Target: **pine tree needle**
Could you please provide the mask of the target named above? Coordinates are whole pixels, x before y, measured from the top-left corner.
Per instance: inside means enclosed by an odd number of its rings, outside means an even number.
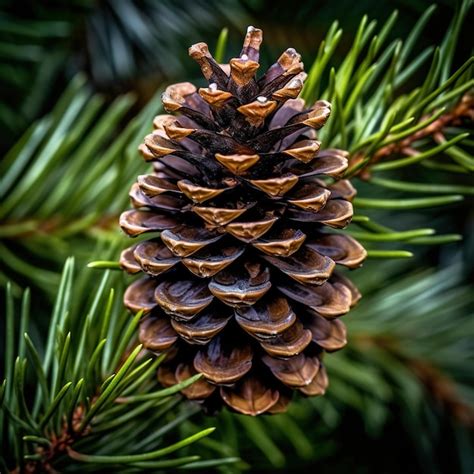
[[[399,232],[381,233],[366,233],[354,231],[350,231],[350,236],[351,235],[357,239],[368,241],[378,241],[382,242],[401,241],[409,241],[418,237],[422,237],[435,234],[435,229],[418,229],[412,230]]]
[[[145,401],[153,399],[158,398],[166,397],[174,394],[188,387],[194,383],[201,378],[202,378],[202,374],[196,374],[191,377],[171,387],[154,392],[141,395],[130,396],[118,399],[122,403],[132,403]]]
[[[45,428],[59,406],[61,402],[71,386],[73,382],[68,382],[63,386],[55,397],[52,401],[50,406],[49,406],[42,419],[40,420],[39,425],[40,430],[43,430]]]
[[[189,456],[167,460],[157,461],[140,462],[132,463],[131,466],[142,469],[142,470],[159,469],[178,467],[183,468],[189,465],[195,461],[199,461],[202,457],[194,455],[196,456]]]
[[[32,435],[25,435],[27,436],[23,436],[23,440],[27,442],[29,442],[42,445],[49,446],[51,445],[51,441],[43,437],[36,436]]]
[[[365,208],[398,210],[415,209],[438,206],[445,205],[462,201],[465,198],[461,195],[450,195],[446,196],[407,199],[386,199],[364,198],[356,198],[353,204],[357,207]]]
[[[79,432],[83,431],[88,424],[92,421],[93,418],[99,411],[112,397],[118,384],[123,379],[143,347],[139,344],[133,351],[127,359],[114,377],[92,405],[84,417],[79,428]]]
[[[228,36],[228,32],[229,32],[228,28],[223,28],[220,33],[217,42],[214,55],[214,59],[219,63],[223,63],[225,55],[227,46]]]
[[[222,465],[238,463],[241,459],[237,457],[228,457],[214,460],[206,460],[194,462],[185,465],[180,468],[183,470],[203,469],[205,468],[218,467]]]
[[[171,453],[197,441],[215,431],[214,427],[203,430],[178,442],[164,448],[146,453],[142,454],[114,456],[89,455],[77,452],[70,448],[68,450],[68,454],[71,458],[81,462],[85,462],[101,464],[126,464],[152,460]]]
[[[371,183],[385,188],[408,192],[421,193],[445,193],[449,194],[453,193],[460,194],[465,194],[474,195],[474,186],[465,186],[453,184],[454,185],[447,185],[435,183],[431,184],[422,182],[411,182],[394,180],[375,177],[377,176],[372,176],[369,181]]]
[[[376,250],[368,249],[367,254],[368,258],[410,258],[414,256],[412,252],[407,251],[403,250]]]
[[[458,234],[447,234],[443,235],[437,235],[426,237],[421,237],[413,239],[409,241],[410,244],[427,245],[434,245],[447,244],[462,241],[463,239],[462,235]]]
[[[443,143],[426,151],[419,152],[413,156],[398,159],[391,161],[376,164],[371,166],[371,170],[376,171],[382,171],[395,169],[418,163],[432,156],[439,154],[448,149],[455,144],[461,141],[469,136],[469,133],[461,133],[450,140]]]
[[[88,268],[99,269],[106,269],[117,270],[121,268],[119,262],[117,261],[92,261],[94,262],[89,262],[87,265]]]

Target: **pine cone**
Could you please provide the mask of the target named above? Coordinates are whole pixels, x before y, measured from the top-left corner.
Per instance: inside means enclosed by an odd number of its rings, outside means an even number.
[[[140,176],[129,192],[134,209],[121,214],[121,228],[132,237],[148,232],[154,236],[123,251],[120,264],[128,273],[146,273],[127,288],[124,304],[133,312],[144,310],[138,337],[145,347],[156,353],[169,353],[157,376],[164,385],[171,385],[199,372],[205,376],[182,392],[190,399],[205,401],[208,406],[218,406],[222,401],[240,413],[253,415],[284,411],[295,389],[309,396],[323,394],[329,382],[322,361],[322,354],[342,348],[346,342],[345,325],[337,319],[361,298],[359,292],[347,278],[335,272],[336,263],[351,268],[359,267],[367,253],[352,237],[328,231],[346,227],[353,215],[351,201],[356,192],[347,180],[338,180],[348,165],[345,151],[330,149],[321,151],[315,132],[324,125],[332,109],[327,101],[318,101],[309,109],[299,97],[305,76],[299,54],[290,48],[257,80],[262,31],[249,26],[241,54],[227,65],[218,65],[203,42],[190,47],[189,55],[197,61],[209,85],[199,89],[187,82],[168,86],[162,97],[165,110],[179,115],[160,115],[154,119],[154,130],[139,148],[146,161],[154,162],[154,174]]]

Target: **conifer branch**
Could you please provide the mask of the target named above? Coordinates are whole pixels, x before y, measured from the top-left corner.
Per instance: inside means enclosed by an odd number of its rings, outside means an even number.
[[[192,377],[175,386],[157,392],[152,375],[164,358],[153,362],[135,341],[135,329],[141,314],[128,323],[119,303],[115,300],[111,285],[117,285],[120,281],[105,272],[91,302],[87,307],[82,306],[86,298],[74,285],[73,263],[70,259],[66,264],[51,323],[49,337],[44,354],[30,338],[28,299],[27,292],[22,305],[19,333],[15,330],[15,306],[11,288],[7,289],[6,296],[8,311],[6,339],[9,349],[6,355],[5,379],[1,388],[0,405],[0,428],[2,435],[1,453],[4,465],[11,472],[67,472],[77,461],[95,465],[119,465],[154,459],[182,448],[210,434],[213,428],[194,433],[186,428],[186,420],[197,412],[196,408],[183,406],[175,393],[193,384],[198,377]],[[134,445],[128,446],[129,435],[137,436],[150,425],[172,435],[176,426],[188,433],[186,437],[167,447],[157,449],[157,441],[146,442],[141,449]],[[198,460],[200,456],[189,456],[160,462],[164,465],[185,465]],[[150,396],[147,400],[130,410],[127,404],[136,398]],[[116,458],[114,449],[130,452],[126,457]],[[85,270],[87,280],[92,278],[91,270]],[[31,398],[24,395],[27,391],[35,395]],[[79,456],[78,451],[92,454]]]
[[[444,128],[460,125],[464,119],[472,122],[474,119],[474,95],[464,95],[460,101],[450,110],[442,114],[435,121],[429,121],[429,116],[421,117],[420,123],[426,122],[426,126],[420,129],[400,140],[396,140],[392,141],[390,135],[386,139],[392,142],[378,149],[367,162],[364,152],[358,152],[351,156],[350,160],[351,166],[357,166],[359,163],[364,162],[364,167],[358,169],[356,175],[366,180],[370,180],[371,174],[370,170],[372,166],[382,160],[388,160],[394,157],[397,159],[397,155],[416,157],[420,155],[418,151],[412,147],[413,143],[419,140],[430,137],[439,144],[447,142],[443,134]]]

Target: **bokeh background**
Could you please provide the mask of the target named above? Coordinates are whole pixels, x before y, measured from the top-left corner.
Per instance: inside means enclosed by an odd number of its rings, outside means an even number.
[[[404,39],[432,2],[421,0],[304,0],[130,0],[0,1],[0,149],[5,158],[36,122],[46,116],[56,124],[59,143],[55,156],[65,164],[54,176],[46,174],[39,187],[27,182],[15,205],[24,230],[4,228],[0,236],[2,259],[1,280],[11,280],[16,291],[30,285],[35,312],[34,333],[41,339],[65,257],[73,254],[82,266],[91,259],[112,257],[111,238],[117,235],[116,216],[127,204],[128,186],[144,166],[135,150],[140,129],[146,132],[159,108],[159,93],[169,82],[199,81],[200,70],[187,56],[188,45],[205,40],[213,51],[222,28],[228,28],[227,57],[237,53],[247,24],[264,29],[263,64],[268,65],[288,46],[296,47],[309,67],[333,20],[338,20],[344,32],[333,63],[339,64],[350,47],[363,14],[383,23],[396,8],[400,13],[390,36]],[[474,287],[474,213],[471,198],[446,210],[383,213],[383,220],[401,228],[432,226],[464,235],[463,241],[441,246],[406,246],[416,254],[411,260],[369,262],[352,276],[365,295],[360,305],[347,318],[350,341],[347,349],[327,359],[331,385],[326,398],[296,401],[287,418],[269,417],[256,421],[223,413],[215,421],[224,454],[242,457],[240,468],[256,472],[272,472],[375,473],[471,473],[474,468],[473,434],[474,420]],[[456,8],[455,0],[437,1],[437,7],[415,50],[441,43]],[[472,28],[474,17],[471,12],[463,23],[454,62],[459,65],[473,53]],[[73,114],[86,103],[98,110],[113,110],[100,121],[88,123]],[[110,181],[110,194],[96,195],[91,173]],[[127,152],[121,175],[107,175],[124,148]],[[422,68],[406,87],[417,85],[427,70]],[[418,172],[417,180],[430,180],[430,170]],[[75,187],[83,185],[84,197],[74,197]],[[195,424],[210,424],[210,419],[197,416]],[[461,177],[462,184],[472,185],[472,176]],[[38,207],[48,197],[49,206]],[[212,444],[202,449],[217,450]],[[354,182],[360,190],[365,184]]]

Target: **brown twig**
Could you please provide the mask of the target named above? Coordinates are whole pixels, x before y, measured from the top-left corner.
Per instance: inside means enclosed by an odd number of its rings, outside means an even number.
[[[401,140],[382,147],[376,151],[367,164],[356,173],[361,179],[368,179],[370,176],[369,166],[381,160],[398,155],[410,156],[418,153],[411,145],[422,138],[433,137],[436,141],[436,137],[442,136],[443,130],[447,127],[460,124],[464,119],[474,120],[474,95],[470,94],[466,94],[462,98],[451,110],[442,115],[422,129]],[[363,150],[353,155],[350,159],[351,166],[356,165],[366,158]],[[425,116],[420,119],[422,121],[427,120],[430,116]]]
[[[62,455],[67,453],[74,443],[80,439],[90,434],[92,430],[90,425],[81,428],[85,412],[84,405],[80,405],[73,411],[71,426],[65,419],[60,434],[52,433],[48,438],[51,443],[49,446],[41,446],[36,449],[36,454],[41,455],[41,460],[37,461],[29,461],[24,467],[24,472],[31,474],[43,473],[54,474],[58,473],[53,466],[54,462]],[[116,373],[127,359],[132,351],[129,345],[121,357],[114,372]],[[138,357],[142,357],[146,354],[146,350],[142,350]],[[16,468],[10,474],[19,474],[20,471]],[[91,404],[93,404],[98,396],[98,394],[91,399]],[[116,397],[115,402],[119,403],[120,399]]]
[[[84,429],[80,429],[85,411],[83,406],[79,405],[73,413],[71,426],[65,421],[59,434],[52,432],[49,436],[50,445],[46,446],[41,446],[36,449],[36,454],[41,455],[41,460],[29,461],[23,468],[23,472],[30,474],[38,474],[42,473],[55,474],[59,472],[52,466],[58,457],[66,453],[69,448],[82,437],[88,435],[91,431],[90,426],[86,426]],[[10,474],[19,474],[20,470],[17,466]]]
[[[473,407],[464,402],[460,396],[454,382],[447,376],[431,364],[425,361],[416,360],[412,360],[409,365],[413,372],[415,373],[431,395],[442,407],[447,412],[451,414],[453,418],[465,426],[472,428],[474,427],[474,411]]]

